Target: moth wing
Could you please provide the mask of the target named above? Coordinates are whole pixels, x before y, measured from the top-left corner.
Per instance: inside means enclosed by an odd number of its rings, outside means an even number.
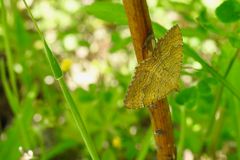
[[[171,48],[170,52],[171,52],[170,56],[161,62],[159,62],[160,60],[156,63],[154,68],[156,68],[151,74],[151,82],[153,83],[147,83],[149,84],[145,86],[143,90],[144,95],[143,104],[145,105],[149,105],[156,102],[158,100],[160,100],[164,98],[171,92],[178,89],[178,85],[180,76],[181,66],[182,60],[181,62],[182,54],[182,45],[178,45]]]
[[[169,30],[163,38],[159,39],[155,48],[155,50],[154,54],[159,58],[164,59],[169,56],[170,52],[174,46],[182,45],[183,44],[182,39],[181,31],[178,25],[175,25]]]
[[[144,97],[143,88],[150,83],[151,83],[151,80],[149,76],[151,72],[152,64],[154,63],[154,59],[153,58],[149,58],[141,62],[140,63],[136,68],[134,76],[131,83],[128,88],[128,90],[126,96],[124,100],[124,103],[127,108],[135,109],[139,108],[144,107],[143,101]]]
[[[159,40],[156,47],[155,46],[153,57],[146,60],[141,63],[136,69],[135,75],[130,86],[129,87],[127,95],[124,102],[127,108],[137,108],[150,105],[163,98],[167,96],[168,93],[174,90],[178,90],[178,83],[180,75],[181,66],[182,60],[182,38],[180,28],[177,26],[173,26],[167,33],[163,38]]]

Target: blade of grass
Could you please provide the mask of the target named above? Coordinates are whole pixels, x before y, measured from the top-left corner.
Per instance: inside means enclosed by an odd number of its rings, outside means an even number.
[[[225,86],[222,84],[220,88],[216,97],[216,101],[213,112],[210,117],[210,122],[203,137],[205,137],[205,139],[201,147],[201,150],[203,153],[207,146],[207,141],[211,142],[209,146],[210,149],[208,149],[210,154],[210,155],[214,155],[216,146],[218,142],[217,140],[221,130],[220,128],[222,125],[226,107],[226,105],[220,105],[221,102],[224,89]],[[224,79],[226,79],[228,76],[232,68],[234,63],[237,59],[237,58],[240,53],[240,49],[237,49],[230,61],[228,65],[224,75]],[[219,115],[218,118],[218,120],[215,118],[217,114]]]
[[[55,159],[53,158],[65,151],[69,149],[77,146],[78,145],[76,141],[70,140],[65,140],[61,142],[55,146],[49,151],[46,154],[44,158],[41,159],[44,160],[48,160]]]
[[[18,111],[19,113],[18,103],[16,99],[16,97],[14,97],[12,92],[7,81],[6,77],[5,68],[4,70],[5,66],[4,63],[1,59],[0,66],[1,64],[0,68],[1,66],[1,78],[5,93],[6,93],[6,96],[12,110],[15,115],[17,115]]]
[[[5,133],[7,136],[7,140],[1,140],[0,147],[0,157],[1,159],[14,160],[19,160],[21,155],[19,151],[18,150],[21,143],[20,144],[21,139],[19,137],[19,129],[16,123],[16,121],[14,121],[9,129],[5,131]]]
[[[47,43],[34,18],[25,0],[23,0],[23,1],[32,20],[40,36],[43,43],[44,43],[46,56],[48,60],[56,80],[58,80],[60,86],[62,90],[64,96],[69,106],[69,108],[75,121],[76,125],[79,130],[82,137],[91,156],[93,160],[99,160],[99,158],[94,145],[90,136],[88,133],[80,114],[76,105],[71,95],[65,82],[63,78],[63,75],[60,67],[50,48],[48,47]]]
[[[13,90],[13,92],[17,98],[18,100],[18,96],[17,87],[16,78],[14,73],[13,66],[12,54],[11,52],[9,40],[8,33],[9,33],[6,17],[7,16],[6,11],[5,5],[3,0],[1,0],[2,18],[3,34],[4,40],[4,44],[5,52],[7,59],[7,65],[10,79],[10,83]]]
[[[180,106],[181,108],[180,107],[181,113],[181,120],[180,124],[181,128],[179,141],[178,145],[177,150],[178,159],[181,160],[183,159],[184,141],[185,139],[186,123],[186,111],[185,106]]]
[[[75,121],[78,128],[85,143],[91,156],[93,160],[97,160],[99,159],[94,145],[91,139],[89,134],[88,133],[83,121],[75,103],[69,91],[63,78],[61,78],[58,80],[65,98],[69,106],[69,108]]]
[[[210,122],[205,133],[205,136],[206,140],[203,144],[202,146],[202,150],[206,147],[207,139],[208,136],[210,139],[211,131],[214,132],[216,131],[213,131],[215,127],[213,126],[218,124],[216,124],[216,118],[215,118],[217,113],[220,109],[220,107],[224,107],[220,105],[220,104],[222,97],[224,89],[224,85],[222,84],[220,88],[216,97],[216,101],[213,112],[210,118]],[[240,49],[237,49],[237,50],[231,59],[229,63],[226,71],[224,75],[224,79],[226,79],[230,72],[230,71],[240,52]],[[221,121],[218,121],[218,123],[221,123]]]
[[[236,104],[240,104],[240,102],[236,102],[235,103],[234,107],[235,111],[235,118],[234,116],[236,123],[236,128],[237,136],[236,134],[237,149],[237,154],[239,160],[240,158],[240,117],[239,119],[240,112],[239,105]],[[234,100],[236,101],[236,99]]]
[[[33,77],[30,76],[28,61],[26,61],[26,56],[21,56],[25,54],[22,53],[24,53],[31,48],[30,38],[28,32],[26,31],[24,21],[22,16],[21,15],[20,10],[18,10],[16,0],[10,0],[11,3],[10,4],[9,11],[11,11],[12,19],[12,29],[14,37],[14,40],[16,40],[16,43],[14,49],[14,53],[17,54],[19,59],[18,60],[20,64],[21,64],[23,69],[22,68],[21,76],[17,77],[20,79],[18,79],[22,86],[24,86],[24,87],[26,91],[31,90],[32,84],[33,84],[32,80]]]
[[[137,160],[142,160],[146,159],[146,158],[148,151],[149,148],[151,143],[152,135],[152,130],[150,127],[147,131],[147,132],[141,144],[142,144],[142,148],[140,153],[137,158]]]
[[[194,51],[191,47],[186,44],[184,44],[183,49],[184,49],[184,53],[193,58],[200,63],[203,67],[205,69],[210,73],[228,89],[239,101],[240,99],[240,92],[231,85],[231,83],[230,83],[222,76],[210,66]]]
[[[21,115],[21,111],[19,109],[19,104],[16,97],[15,97],[11,91],[8,83],[6,78],[6,74],[4,69],[5,67],[4,63],[1,59],[0,64],[0,68],[2,80],[4,90],[9,103],[12,110],[15,116],[15,121],[18,128],[19,133],[22,138],[21,140],[23,147],[28,148],[30,147],[30,144],[26,135],[27,132],[25,132],[26,130],[23,124]]]
[[[7,81],[5,70],[5,65],[2,60],[1,65],[1,75],[5,93],[11,108],[14,114],[17,127],[21,137],[21,145],[25,148],[29,148],[31,145],[27,136],[26,135],[26,130],[28,126],[26,126],[23,124],[20,103],[19,97],[17,89],[17,84],[15,74],[13,68],[13,55],[11,51],[10,44],[9,34],[10,30],[7,23],[7,16],[6,7],[4,3],[4,0],[1,0],[1,15],[2,13],[1,19],[2,17],[3,34],[4,46],[7,62],[7,67],[10,81],[10,85]]]

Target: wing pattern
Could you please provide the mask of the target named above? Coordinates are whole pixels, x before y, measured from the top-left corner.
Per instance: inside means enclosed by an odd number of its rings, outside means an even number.
[[[156,101],[164,98],[171,92],[178,89],[178,83],[180,75],[181,66],[182,60],[182,39],[180,29],[178,26],[173,26],[167,33],[164,37],[159,40],[155,49],[154,50],[153,56],[141,62],[136,68],[135,74],[131,83],[128,89],[128,91],[124,101],[125,107],[135,109],[141,107],[148,106],[156,102]]]

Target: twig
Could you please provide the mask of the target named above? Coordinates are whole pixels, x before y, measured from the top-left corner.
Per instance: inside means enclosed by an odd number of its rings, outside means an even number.
[[[156,102],[155,107],[150,107],[149,109],[151,116],[151,120],[154,131],[154,135],[157,148],[157,156],[158,160],[172,160],[176,159],[176,150],[174,142],[173,129],[172,125],[171,116],[167,99],[163,99],[163,100]],[[146,38],[151,34],[153,34],[151,23],[148,10],[147,5],[145,0],[123,0],[124,7],[127,14],[129,27],[130,29],[136,56],[138,63],[147,58],[148,54],[143,48]]]

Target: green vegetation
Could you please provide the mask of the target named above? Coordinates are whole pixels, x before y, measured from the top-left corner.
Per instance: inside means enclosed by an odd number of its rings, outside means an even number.
[[[124,96],[133,74],[136,61],[127,24],[128,24],[121,0],[65,0],[56,1],[40,0],[27,1],[30,10],[27,10],[24,1],[8,0],[1,0],[0,44],[0,159],[14,160],[23,159],[59,159],[63,160],[92,159],[112,160],[117,159],[152,159],[156,156],[149,115],[146,109],[134,110],[127,110],[123,105]],[[168,99],[171,107],[174,131],[179,159],[189,160],[192,156],[198,159],[218,159],[226,157],[231,160],[240,159],[240,73],[240,25],[239,20],[240,2],[235,0],[222,1],[192,0],[163,1],[149,0],[148,3],[154,31],[156,37],[160,37],[173,25],[177,23],[181,27],[184,41],[184,57],[179,91],[170,95]],[[29,11],[32,12],[33,17],[29,17]]]

